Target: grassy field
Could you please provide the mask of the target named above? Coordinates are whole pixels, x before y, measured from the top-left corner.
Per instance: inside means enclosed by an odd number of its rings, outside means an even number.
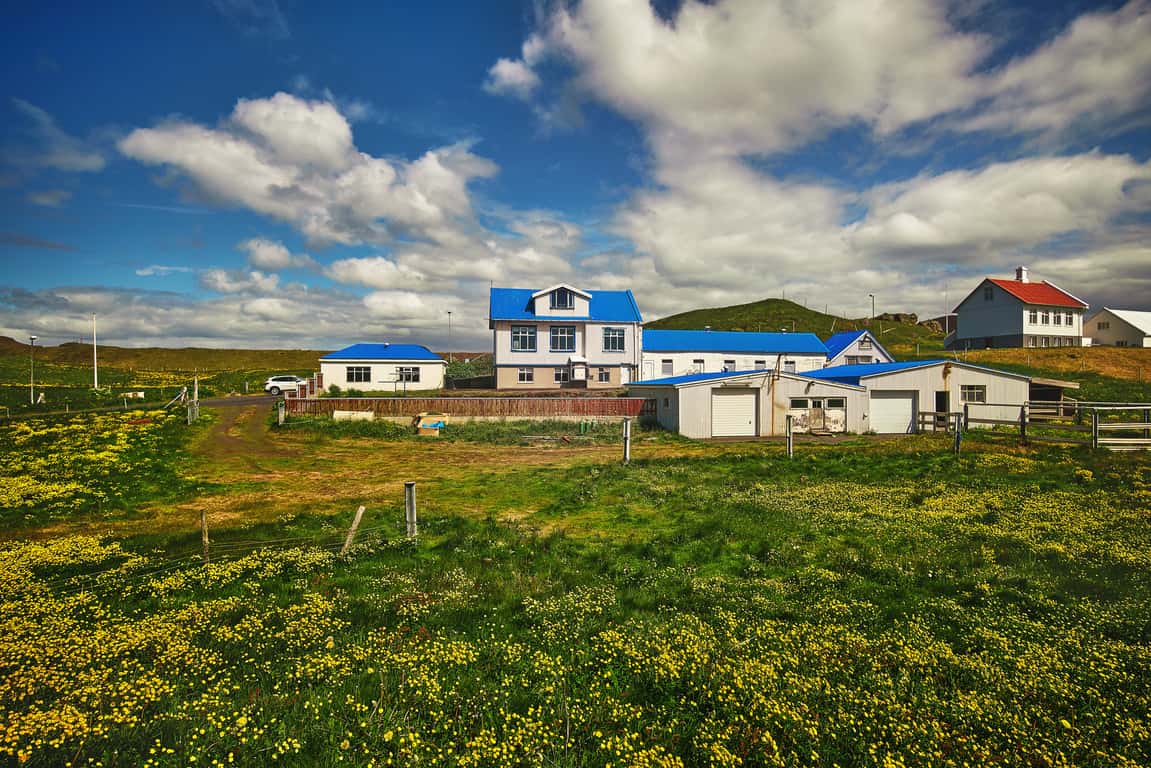
[[[1017,449],[971,436],[959,458],[933,435],[801,448],[791,461],[778,445],[693,442],[641,432],[627,468],[608,429],[589,439],[522,444],[523,432],[560,437],[563,426],[476,427],[437,441],[367,430],[372,425],[274,429],[263,409],[222,408],[202,424],[173,432],[166,462],[133,468],[134,512],[109,517],[86,503],[7,528],[0,561],[0,760],[31,765],[393,765],[1136,766],[1151,763],[1151,567],[1151,464],[1146,456],[1059,448]],[[164,423],[87,430],[87,415],[19,448],[21,459],[50,467],[91,433],[120,432],[128,456]],[[403,537],[403,481],[416,480],[421,527],[418,542]],[[357,544],[347,556],[337,554],[353,509],[368,506]],[[213,563],[199,564],[199,511],[207,510]],[[13,441],[15,425],[5,425],[0,444]],[[93,462],[92,488],[104,481]]]

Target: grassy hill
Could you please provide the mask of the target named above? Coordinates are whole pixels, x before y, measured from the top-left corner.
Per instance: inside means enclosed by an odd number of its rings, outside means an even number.
[[[670,316],[644,324],[646,328],[683,330],[710,327],[714,330],[778,332],[782,330],[813,333],[824,339],[836,332],[869,328],[883,345],[897,357],[915,354],[917,347],[920,354],[942,352],[943,335],[912,323],[899,323],[876,318],[870,326],[867,318],[842,318],[820,312],[783,299],[767,299],[758,302],[724,307],[698,309]]]
[[[273,371],[315,370],[318,358],[331,350],[270,350],[187,348],[131,348],[97,345],[100,367],[173,371],[203,371],[261,369]],[[66,343],[56,346],[37,346],[35,352],[36,361],[86,367],[90,370],[92,359],[92,347],[88,344]],[[18,354],[26,360],[29,354],[29,345],[6,337],[0,337],[0,358]]]

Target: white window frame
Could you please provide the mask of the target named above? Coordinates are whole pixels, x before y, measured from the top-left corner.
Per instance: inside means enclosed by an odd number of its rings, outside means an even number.
[[[1074,318],[1074,314],[1071,312],[1065,312],[1065,325],[1071,327],[1075,326]]]
[[[810,407],[810,398],[790,398],[789,405],[789,409],[796,410],[804,410]]]
[[[566,310],[571,310],[575,308],[575,296],[573,292],[566,288],[558,288],[549,295],[549,305],[551,309]]]
[[[566,383],[570,382],[570,370],[565,366],[558,366],[553,369],[553,377],[554,383]]]
[[[397,366],[396,371],[397,381],[409,383],[420,383],[420,366]]]
[[[603,367],[598,367],[597,378],[599,383],[610,383],[611,379],[610,376],[610,372],[609,368]]]
[[[345,379],[347,383],[371,383],[371,366],[346,366],[345,375]]]
[[[783,372],[788,373],[796,373],[796,361],[792,360],[784,360],[783,363]]]
[[[767,360],[754,360],[754,370],[767,370]]]
[[[549,332],[549,350],[552,352],[575,352],[577,343],[577,330],[576,326],[566,325],[559,325],[555,326],[551,326]],[[557,339],[559,332],[567,332],[570,331],[570,346],[561,347],[556,345]]]
[[[733,371],[737,370],[736,360],[732,359],[724,360],[723,363],[724,370],[729,371]]]
[[[1050,312],[1045,310],[1041,314],[1041,325],[1047,326],[1051,324],[1050,321]]]
[[[602,351],[607,352],[617,352],[622,353],[626,351],[626,329],[614,327],[604,327],[602,337]]]
[[[871,340],[865,336],[861,338],[858,343],[858,350],[873,350],[873,345]]]
[[[960,387],[960,400],[964,403],[987,403],[987,386],[983,384],[962,384]]]
[[[846,398],[827,398],[824,406],[828,409],[846,409]]]
[[[692,359],[692,368],[695,373],[701,373],[705,372],[706,367],[706,363],[704,359]]]
[[[1063,315],[1061,312],[1055,311],[1053,314],[1053,325],[1058,326],[1062,326],[1062,319]]]
[[[510,347],[512,352],[536,352],[538,348],[537,333],[537,326],[533,325],[512,325],[511,330]],[[530,348],[523,346],[517,346],[517,339],[522,340],[527,337],[530,337],[531,344]]]
[[[1038,325],[1038,310],[1033,309],[1029,311],[1028,322],[1032,325]]]
[[[534,368],[528,367],[522,367],[518,369],[517,376],[518,383],[534,383]]]
[[[674,372],[674,359],[661,359],[661,375],[666,376],[671,376]]]

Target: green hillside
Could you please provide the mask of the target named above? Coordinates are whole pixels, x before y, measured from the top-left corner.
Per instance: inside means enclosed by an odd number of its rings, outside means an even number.
[[[758,302],[724,307],[698,309],[674,315],[644,324],[646,328],[683,330],[710,328],[717,330],[777,332],[781,330],[813,333],[824,339],[836,332],[869,328],[868,318],[847,319],[825,314],[784,299],[767,299]],[[884,346],[896,356],[915,355],[917,344],[919,355],[942,352],[943,335],[912,323],[901,323],[877,318],[869,327]]]

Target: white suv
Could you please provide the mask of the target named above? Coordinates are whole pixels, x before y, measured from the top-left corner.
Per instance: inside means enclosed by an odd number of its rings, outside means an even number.
[[[273,395],[279,395],[283,390],[288,389],[295,390],[298,385],[307,382],[303,379],[294,375],[277,375],[269,378],[265,384],[265,391]]]

